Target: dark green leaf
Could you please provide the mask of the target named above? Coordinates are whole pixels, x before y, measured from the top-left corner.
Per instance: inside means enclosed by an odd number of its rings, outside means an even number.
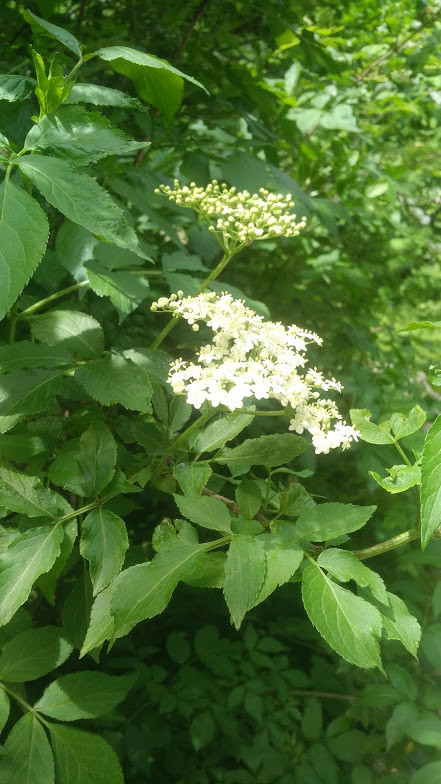
[[[69,310],[54,310],[30,319],[32,333],[35,339],[52,346],[62,347],[85,359],[94,359],[100,355],[104,347],[104,333],[98,321],[88,314]]]
[[[86,263],[86,269],[91,289],[100,297],[107,296],[120,313],[120,323],[126,315],[134,311],[147,296],[150,288],[148,278],[137,275],[134,275],[127,271],[108,271],[97,262],[92,260]]]
[[[97,496],[112,479],[115,471],[117,454],[116,443],[110,430],[103,422],[94,422],[80,437],[78,453],[76,459],[80,468],[79,479],[82,489],[81,495],[88,496]]]
[[[225,566],[224,596],[236,629],[239,629],[245,614],[255,603],[264,582],[266,571],[266,558],[263,546],[259,539],[242,535],[234,535],[231,541]]]
[[[20,341],[8,346],[4,346],[0,348],[0,374],[28,368],[36,368],[43,367],[54,368],[66,365],[74,364],[74,358],[62,347],[54,347],[33,343],[29,341]]]
[[[94,718],[110,712],[124,699],[132,686],[135,678],[133,674],[124,675],[118,677],[95,671],[83,671],[62,676],[52,682],[45,690],[42,696],[34,706],[35,710],[57,720],[68,721],[74,721],[78,719]]]
[[[107,406],[119,403],[128,409],[146,412],[151,411],[151,400],[152,390],[149,379],[145,372],[133,362],[119,355],[113,355],[104,359],[89,361],[75,371],[75,378],[92,398]]]
[[[315,563],[307,566],[303,573],[302,586],[302,593],[305,609],[311,622],[332,648],[341,656],[351,663],[363,668],[381,667],[379,642],[382,626],[381,615],[375,607],[327,578],[321,569]]]
[[[120,571],[124,560],[125,553],[129,545],[126,527],[123,520],[111,511],[101,507],[89,513],[83,523],[80,544],[80,551],[83,557],[89,561],[89,568],[93,589],[94,596],[109,584]]]
[[[2,319],[20,294],[40,262],[43,256],[48,241],[49,227],[46,216],[36,200],[23,190],[17,187],[9,180],[0,184],[0,319]]]
[[[35,89],[36,84],[35,80],[29,77],[15,74],[2,74],[0,77],[0,100],[5,100],[9,102],[21,101],[29,97]]]
[[[0,380],[0,433],[5,433],[24,418],[45,410],[54,397],[60,390],[64,371],[60,372],[56,370],[24,370],[12,372]]]
[[[183,463],[179,463],[174,466],[173,470],[173,474],[177,481],[184,495],[194,497],[200,494],[207,483],[212,473],[211,466],[194,463],[189,464]]]
[[[140,248],[137,236],[126,220],[123,212],[115,203],[104,189],[89,175],[75,172],[65,161],[38,154],[25,155],[18,159],[20,168],[47,200],[51,204],[68,218],[84,227],[101,238],[120,247],[132,250],[140,256],[145,256]]]
[[[17,537],[0,555],[0,625],[5,625],[12,617],[16,611],[27,599],[34,583],[39,576],[49,571],[58,555],[63,537],[63,530],[61,525],[32,528]]]
[[[205,528],[226,532],[231,531],[231,521],[227,506],[222,501],[217,498],[197,495],[192,497],[188,496],[186,497],[174,494],[174,498],[181,514],[192,522]]]
[[[421,635],[421,627],[418,621],[409,611],[404,601],[394,594],[387,592],[387,598],[389,603],[389,607],[380,606],[379,609],[382,617],[383,627],[383,634],[386,639],[397,640],[416,658]]]
[[[21,632],[5,645],[0,655],[0,678],[5,681],[12,682],[19,682],[32,681],[45,675],[63,663],[68,657],[73,649],[71,645],[63,636],[60,628],[49,626],[38,628],[34,628]]]
[[[26,10],[24,14],[25,20],[40,32],[45,31],[50,37],[55,39],[61,43],[81,59],[82,47],[78,39],[66,30],[43,19],[33,13],[29,10]]]
[[[440,524],[441,520],[441,462],[440,458],[441,448],[441,416],[438,416],[426,436],[423,452],[421,471],[421,544],[423,549],[426,547],[433,533]]]
[[[5,463],[0,462],[0,504],[11,510],[32,517],[48,517],[54,519],[72,512],[72,508],[64,498],[45,486],[38,477],[28,475]]]
[[[111,747],[98,735],[57,724],[51,723],[49,728],[51,733],[52,744],[55,762],[56,781],[65,784],[124,784],[123,774],[117,756]]]
[[[329,541],[343,535],[361,529],[370,518],[376,509],[375,505],[363,507],[350,504],[332,503],[324,503],[315,506],[303,509],[295,527],[295,538],[299,540],[305,539],[311,541]]]
[[[4,744],[0,758],[0,780],[9,784],[32,784],[55,784],[54,771],[54,758],[44,729],[34,714],[29,710],[13,727]]]
[[[213,458],[216,462],[227,466],[236,473],[239,468],[247,468],[253,465],[264,465],[271,467],[288,463],[303,452],[307,446],[307,442],[302,437],[289,433],[266,435],[253,439],[248,439],[239,446],[234,448],[225,448]]]

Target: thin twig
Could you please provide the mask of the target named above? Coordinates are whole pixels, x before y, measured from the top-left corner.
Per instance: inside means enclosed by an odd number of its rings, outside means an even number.
[[[175,54],[175,60],[179,61],[182,56],[185,49],[196,25],[199,20],[203,16],[205,8],[208,4],[210,0],[200,0],[191,18],[189,25],[182,41]]]

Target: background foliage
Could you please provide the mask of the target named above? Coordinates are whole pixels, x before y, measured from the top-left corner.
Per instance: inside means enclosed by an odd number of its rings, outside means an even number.
[[[308,216],[308,228],[297,238],[255,243],[235,259],[217,288],[245,297],[260,313],[316,331],[325,341],[316,363],[345,384],[340,409],[355,409],[362,429],[366,408],[376,424],[413,410],[416,424],[403,437],[408,454],[418,459],[427,429],[441,412],[437,367],[439,335],[437,328],[399,331],[413,323],[438,322],[440,287],[439,145],[441,11],[436,2],[243,2],[114,0],[69,2],[43,0],[28,4],[33,17],[18,2],[5,2],[0,13],[0,103],[1,161],[25,145],[33,154],[20,159],[22,176],[12,174],[13,214],[19,220],[32,193],[37,206],[26,224],[34,239],[28,273],[13,286],[2,280],[0,339],[0,434],[2,526],[0,541],[8,591],[0,594],[0,723],[4,726],[1,780],[54,782],[52,751],[43,726],[50,730],[57,784],[134,781],[251,784],[371,784],[433,784],[441,774],[441,641],[439,573],[440,541],[431,541],[424,551],[413,541],[369,561],[424,627],[418,659],[414,659],[416,632],[409,629],[406,651],[392,635],[382,645],[384,674],[343,662],[322,639],[306,618],[296,576],[248,613],[239,632],[231,626],[220,590],[201,590],[194,574],[174,593],[166,613],[141,624],[99,654],[106,630],[87,632],[91,606],[105,618],[106,589],[119,572],[158,557],[174,537],[193,545],[189,522],[177,521],[172,495],[186,484],[168,469],[169,445],[190,424],[192,413],[181,397],[173,400],[164,383],[169,356],[147,350],[166,320],[149,310],[152,301],[179,289],[193,294],[219,256],[217,245],[192,213],[167,202],[154,188],[174,177],[205,186],[213,177],[254,193],[260,187],[295,196],[297,214]],[[273,508],[295,516],[313,500],[378,507],[373,519],[353,537],[355,550],[370,547],[414,527],[420,500],[403,475],[385,481],[386,468],[395,465],[396,418],[390,436],[362,430],[363,440],[345,453],[316,457],[309,448],[272,479]],[[65,97],[65,130],[54,139],[42,124],[36,133],[35,62],[43,107],[50,115]],[[191,355],[201,339],[180,324],[164,345],[172,356]],[[168,61],[151,80],[140,65],[110,48],[124,45]],[[76,86],[65,96],[64,76],[76,65],[75,39],[103,56],[84,62]],[[84,198],[81,220],[70,212],[62,189],[72,165],[79,170],[76,189]],[[119,230],[94,223],[92,205],[107,198],[109,213],[118,208]],[[285,431],[278,419],[261,417],[245,432],[248,439]],[[235,486],[220,474],[211,479],[210,490],[238,501]],[[38,22],[40,16],[76,37],[57,41]],[[58,190],[46,187],[48,150],[57,162]],[[437,430],[426,438],[426,464],[439,450]],[[75,543],[77,510],[87,503],[79,546]],[[423,519],[428,540],[438,524],[437,510]],[[112,532],[104,561],[96,530]],[[88,135],[80,137],[85,110],[95,113]],[[440,486],[437,470],[425,478],[430,492]],[[99,93],[80,84],[98,84],[122,93]],[[99,472],[90,471],[90,454],[99,452]],[[157,615],[173,590],[167,596],[142,616]],[[221,556],[206,579],[215,587]],[[49,235],[49,246],[40,265],[37,258]],[[258,468],[253,477],[263,485],[266,473]],[[332,544],[344,547],[348,530]],[[48,523],[62,517],[65,531]]]

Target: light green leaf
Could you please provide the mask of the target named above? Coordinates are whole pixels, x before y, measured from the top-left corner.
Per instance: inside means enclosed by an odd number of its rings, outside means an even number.
[[[63,784],[124,784],[124,780],[118,757],[110,746],[98,735],[57,724],[50,723],[50,730],[55,763],[56,781]]]
[[[388,605],[388,601],[386,589],[382,578],[375,572],[363,564],[352,552],[335,548],[329,548],[321,552],[317,560],[318,565],[326,570],[343,583],[353,579],[360,587],[368,587],[375,598],[382,604]]]
[[[141,251],[136,233],[126,220],[123,212],[104,189],[90,176],[73,170],[68,163],[57,158],[35,154],[23,156],[17,160],[20,168],[46,199],[52,205],[72,221],[84,227],[101,238],[120,247],[130,249],[142,257],[146,255]]]
[[[423,452],[421,468],[421,545],[424,550],[433,533],[440,524],[441,516],[441,416],[438,416],[426,436]]]
[[[360,129],[357,125],[356,119],[354,116],[352,107],[347,104],[339,104],[329,111],[324,112],[320,119],[320,125],[323,127],[328,129],[343,130],[354,132],[360,132]]]
[[[150,286],[147,277],[132,274],[128,271],[111,271],[107,270],[96,261],[92,260],[85,265],[91,289],[100,297],[107,296],[120,313],[120,323],[129,313],[133,312],[148,295]]]
[[[352,409],[350,412],[350,416],[352,424],[360,433],[362,440],[368,443],[377,444],[391,444],[395,441],[389,431],[388,423],[384,423],[387,430],[381,425],[379,426],[374,424],[369,421],[371,413],[368,409]]]
[[[259,539],[244,535],[234,535],[231,541],[225,566],[224,595],[231,617],[236,629],[239,629],[246,612],[254,605],[264,582],[266,571],[266,558],[263,546]]]
[[[386,639],[394,640],[398,641],[416,658],[421,637],[421,627],[418,621],[409,611],[404,601],[394,594],[387,592],[389,607],[385,607],[382,605],[378,608],[381,614],[383,623],[383,634]]]
[[[13,372],[0,379],[0,433],[5,433],[16,424],[32,414],[39,413],[45,409],[60,390],[64,371],[50,370],[24,370]]]
[[[40,575],[49,571],[58,555],[63,537],[63,530],[61,525],[55,525],[32,528],[21,534],[0,554],[0,626],[5,625],[12,617],[16,611],[27,599],[34,583]]]
[[[64,104],[88,103],[100,106],[112,106],[137,110],[143,110],[145,107],[136,99],[119,90],[92,83],[77,83],[72,88]]]
[[[74,364],[74,360],[70,353],[62,347],[52,347],[38,344],[27,341],[20,341],[0,348],[0,374],[8,373],[17,370],[32,368],[46,367],[51,368],[66,365]]]
[[[111,603],[114,591],[117,584],[118,578],[96,596],[90,612],[90,620],[81,650],[80,657],[99,646],[105,641],[112,637],[114,628],[114,621],[111,612]]]
[[[266,435],[253,439],[248,439],[239,446],[234,448],[225,448],[213,458],[216,462],[227,466],[234,471],[254,465],[264,465],[271,467],[289,463],[295,457],[301,454],[306,448],[308,444],[302,437],[289,433]]]
[[[141,148],[148,146],[148,142],[139,142],[133,141],[122,131],[111,124],[109,120],[98,113],[90,113],[78,106],[61,106],[57,111],[40,119],[38,123],[33,126],[26,136],[23,146],[25,150],[48,150],[70,163],[82,166],[100,159],[109,155],[127,155]]]
[[[333,503],[325,503],[303,509],[295,527],[295,536],[297,540],[305,539],[309,541],[329,541],[343,535],[361,529],[370,518],[376,509],[376,506],[356,506],[351,504]]]
[[[405,415],[400,413],[393,414],[391,418],[391,428],[397,439],[401,439],[418,431],[426,421],[426,413],[418,404],[410,410],[409,414]]]
[[[157,615],[165,609],[178,582],[195,571],[201,554],[205,554],[206,545],[186,545],[157,553],[152,561],[134,566],[122,572],[118,577],[111,605],[111,612],[114,618],[115,629],[113,633],[115,637],[125,634],[139,622]]]
[[[420,329],[441,329],[441,321],[434,322],[430,321],[424,321],[418,322],[412,321],[407,326],[396,331],[398,332],[419,330]]]
[[[205,487],[212,473],[210,466],[201,464],[193,463],[189,464],[183,463],[178,463],[173,468],[173,474],[185,496],[190,496],[194,497],[201,494],[203,486]]]
[[[436,762],[431,762],[425,765],[416,772],[412,777],[409,784],[441,784],[441,761],[434,761]]]
[[[0,758],[0,781],[10,784],[55,784],[54,773],[54,760],[49,742],[44,729],[34,714],[30,710],[17,721],[10,732],[4,744]]]
[[[377,472],[371,471],[369,473],[380,486],[388,492],[392,494],[403,492],[416,485],[421,484],[421,468],[417,465],[410,466],[404,465],[397,465],[385,470],[389,473],[388,477],[382,478]]]
[[[253,604],[255,606],[265,600],[279,586],[289,581],[301,564],[303,560],[303,550],[291,542],[286,541],[283,537],[270,533],[263,533],[257,537],[257,541],[263,546],[266,558],[266,569],[264,581]]]
[[[86,391],[91,397],[107,406],[119,403],[128,409],[146,412],[151,411],[151,400],[152,390],[149,379],[145,372],[133,362],[119,355],[113,355],[104,359],[89,361],[75,371],[75,379]]]
[[[389,188],[389,182],[375,182],[367,187],[365,191],[366,197],[370,199],[374,199],[385,194]]]
[[[34,680],[43,676],[57,667],[65,661],[73,650],[72,645],[63,637],[61,628],[50,626],[34,628],[23,631],[17,635],[5,645],[0,655],[0,679],[9,682],[25,682]]]
[[[263,500],[261,488],[257,482],[245,477],[235,491],[235,495],[236,501],[243,515],[249,519],[253,519],[261,507]]]
[[[61,676],[52,682],[45,690],[42,696],[34,706],[34,710],[61,721],[74,721],[78,719],[94,718],[110,712],[124,699],[132,686],[136,676],[132,673],[121,676],[113,676],[97,671],[84,671]]]
[[[9,102],[21,101],[29,97],[35,89],[36,81],[30,77],[13,74],[2,74],[0,77],[0,100],[5,100]]]
[[[197,453],[211,452],[223,446],[227,442],[236,436],[253,421],[253,414],[245,414],[238,412],[234,412],[216,420],[208,425],[204,431],[199,431],[194,444],[194,448]]]
[[[160,110],[168,117],[172,117],[179,107],[182,99],[184,79],[205,90],[201,83],[170,65],[169,63],[156,57],[125,46],[113,46],[100,49],[96,53],[100,58],[110,63],[114,70],[132,79],[139,96]]]
[[[46,216],[36,200],[23,190],[17,187],[10,181],[0,183],[0,319],[2,319],[21,293],[42,259],[48,241],[49,227]]]
[[[118,516],[108,509],[100,507],[89,513],[83,522],[80,545],[80,554],[89,561],[89,570],[92,583],[94,596],[104,589],[120,571],[124,560],[125,553],[129,545],[126,527],[123,520]]]
[[[167,381],[170,365],[170,356],[165,352],[160,349],[153,350],[142,347],[129,349],[121,353],[124,357],[131,360],[146,372],[152,381],[167,386]]]
[[[29,10],[26,10],[23,15],[25,20],[40,32],[45,31],[50,37],[55,39],[61,43],[81,59],[82,47],[78,39],[66,30],[43,19],[33,13]]]
[[[60,516],[73,512],[72,508],[62,496],[45,486],[38,477],[32,476],[18,470],[4,462],[0,462],[0,504],[10,510],[31,517],[48,517],[55,520]]]
[[[227,532],[231,530],[231,521],[227,506],[222,501],[217,498],[197,495],[192,497],[187,495],[187,497],[174,494],[175,501],[181,514],[192,522],[202,527],[220,531]]]
[[[94,422],[82,435],[79,442],[79,449],[76,459],[80,468],[79,480],[83,489],[82,496],[97,496],[112,479],[115,471],[117,453],[115,440],[109,428],[102,422]]]
[[[60,549],[60,553],[50,570],[38,578],[37,585],[49,603],[55,605],[55,592],[58,578],[62,573],[67,560],[71,554],[78,534],[78,527],[76,519],[71,519],[63,524],[64,534]]]
[[[302,593],[305,609],[311,622],[328,643],[338,654],[351,663],[363,668],[381,667],[379,641],[382,625],[380,613],[373,605],[330,580],[314,562],[307,566],[303,573],[302,586]]]
[[[418,743],[425,745],[433,746],[437,748],[441,748],[441,718],[434,715],[430,717],[419,718],[415,723],[408,725],[407,733],[411,739]]]
[[[62,347],[85,359],[94,359],[102,353],[104,346],[104,334],[102,328],[97,320],[88,314],[75,311],[63,310],[55,310],[30,318],[31,330],[34,338],[51,346]]]
[[[4,728],[9,717],[10,709],[10,700],[8,694],[4,690],[0,690],[0,732],[2,732]]]

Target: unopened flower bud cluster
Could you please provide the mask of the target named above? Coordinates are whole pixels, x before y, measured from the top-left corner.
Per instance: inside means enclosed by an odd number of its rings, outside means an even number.
[[[334,379],[325,379],[318,370],[307,367],[306,351],[310,343],[322,344],[321,339],[314,333],[292,326],[286,328],[281,324],[268,321],[228,294],[216,295],[214,291],[183,299],[182,291],[169,297],[163,297],[151,306],[153,310],[165,310],[183,318],[197,331],[202,321],[214,332],[213,343],[202,346],[197,355],[197,363],[176,360],[171,366],[168,380],[176,394],[185,394],[188,402],[198,409],[207,400],[214,407],[222,405],[233,411],[241,408],[248,398],[278,400],[284,408],[292,409],[294,415],[288,428],[300,434],[307,430],[311,435],[316,453],[327,453],[338,445],[347,448],[352,440],[357,440],[358,432],[344,423],[334,401],[320,398],[320,391],[341,390],[341,385]]]
[[[291,194],[273,194],[261,187],[257,194],[250,194],[247,190],[238,191],[233,187],[229,188],[225,183],[219,184],[215,179],[204,188],[198,186],[193,182],[188,186],[180,187],[179,181],[175,179],[173,188],[161,185],[155,192],[164,194],[178,205],[191,208],[208,222],[210,231],[223,235],[224,242],[232,241],[241,244],[249,244],[258,239],[267,239],[273,237],[296,237],[306,225],[306,218],[302,217],[300,221],[296,223],[296,215],[291,212],[294,205]]]

